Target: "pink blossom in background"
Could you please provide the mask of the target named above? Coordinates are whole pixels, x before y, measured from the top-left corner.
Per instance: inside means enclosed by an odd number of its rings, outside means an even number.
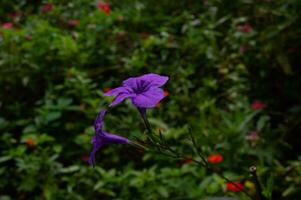
[[[52,3],[45,3],[42,7],[42,12],[45,13],[52,11],[54,6]]]
[[[252,26],[248,23],[244,23],[246,24],[241,25],[238,27],[239,31],[246,33],[248,33],[252,31],[253,30]]]
[[[31,39],[32,41],[32,35],[27,35],[25,38],[30,41]]]
[[[8,14],[8,17],[14,21],[15,20],[17,20],[15,19],[23,14],[19,11],[20,12],[13,12]]]
[[[257,141],[259,138],[258,134],[256,130],[254,130],[250,132],[249,135],[247,135],[246,139],[250,141]]]
[[[2,24],[2,28],[5,29],[12,29],[13,28],[13,24],[9,22]]]
[[[80,20],[74,19],[73,20],[69,20],[68,23],[69,26],[71,27],[75,27],[79,25],[80,24]]]
[[[266,107],[266,104],[261,101],[257,100],[255,101],[251,104],[251,108],[254,110],[260,110]]]
[[[250,48],[246,45],[241,45],[239,49],[240,54],[241,53],[244,53]]]

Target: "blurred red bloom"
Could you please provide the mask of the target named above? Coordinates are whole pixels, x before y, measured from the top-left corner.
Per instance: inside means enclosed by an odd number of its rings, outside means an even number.
[[[45,13],[50,12],[53,8],[54,7],[52,3],[45,3],[42,7],[42,12]]]
[[[239,182],[228,182],[227,185],[227,190],[234,192],[239,192],[243,190],[244,189],[244,185]]]
[[[85,162],[88,162],[89,158],[89,155],[85,154],[81,156],[80,159]]]
[[[141,33],[140,34],[142,39],[147,39],[150,35],[150,33],[148,32],[143,32]]]
[[[207,159],[209,163],[213,164],[217,164],[223,161],[223,156],[220,154],[212,154],[210,155],[209,155]]]
[[[98,5],[98,9],[106,13],[107,14],[109,14],[111,12],[111,8],[110,8],[109,4],[103,2],[99,2]]]
[[[110,91],[111,90],[113,89],[109,87],[105,87],[104,89],[103,87],[103,92],[106,93]]]
[[[255,101],[251,104],[251,108],[255,110],[259,110],[264,108],[265,106],[266,108],[266,104],[261,101],[257,100]]]
[[[239,31],[246,33],[248,33],[252,31],[253,30],[252,26],[248,23],[245,23],[245,24],[238,27]]]
[[[293,53],[297,51],[297,49],[295,48],[288,48],[287,51],[287,53]]]
[[[2,28],[5,29],[12,29],[13,28],[13,24],[9,22],[2,24]]]
[[[31,138],[29,138],[25,140],[25,143],[29,146],[34,146],[34,140]]]

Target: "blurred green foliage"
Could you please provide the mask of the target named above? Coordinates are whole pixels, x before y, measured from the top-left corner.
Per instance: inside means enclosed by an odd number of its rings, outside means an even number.
[[[265,195],[274,199],[300,199],[301,169],[300,150],[301,110],[301,87],[299,62],[301,46],[300,12],[301,4],[300,0],[248,0],[160,1],[140,0],[108,1],[112,12],[106,13],[97,7],[98,2],[78,0],[73,1],[59,0],[40,1],[26,0],[19,1],[1,0],[0,5],[0,101],[0,151],[0,200],[21,199],[179,199],[201,199],[212,196],[235,196],[239,199],[248,199],[241,194],[227,191],[225,182],[219,177],[188,161],[168,159],[164,156],[149,152],[143,152],[128,146],[115,145],[106,147],[99,152],[95,169],[89,166],[86,161],[91,147],[90,140],[94,132],[92,125],[98,110],[108,105],[112,98],[103,96],[103,90],[118,86],[125,78],[151,72],[168,75],[170,79],[165,89],[170,93],[159,106],[149,112],[151,122],[156,129],[161,131],[171,145],[179,151],[193,157],[194,153],[187,136],[189,127],[205,154],[220,153],[225,160],[216,166],[225,176],[245,184],[247,191],[255,193],[252,184],[247,187],[247,180],[252,180],[249,176],[248,167],[255,164],[258,168]],[[143,125],[135,109],[128,102],[111,109],[106,120],[106,130],[131,138],[143,136]],[[267,106],[263,109],[255,110],[249,105],[255,100],[261,100]],[[259,137],[252,141],[247,138],[253,130]],[[5,27],[5,23],[11,23],[11,28]]]

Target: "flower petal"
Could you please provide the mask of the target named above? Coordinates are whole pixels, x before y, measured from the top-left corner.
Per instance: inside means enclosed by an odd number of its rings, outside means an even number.
[[[135,106],[137,107],[146,108],[150,108],[155,107],[158,102],[164,98],[164,92],[162,89],[154,87],[151,87],[150,89],[143,93],[136,95],[138,96],[132,97],[132,101]]]
[[[134,94],[133,94],[124,93],[120,94],[117,96],[116,97],[111,103],[109,106],[110,107],[115,105],[119,103],[125,99],[126,98],[131,97],[136,95]]]
[[[104,109],[100,111],[97,116],[94,123],[94,128],[96,133],[100,133],[102,131],[103,125],[103,121],[106,114],[106,111],[108,110]]]
[[[159,87],[165,84],[169,79],[169,77],[165,76],[157,75],[159,74],[150,73],[148,74],[137,77],[133,77],[128,79],[124,81],[123,80],[123,85],[126,86],[127,86],[135,90],[137,90],[141,82],[145,82],[149,84],[151,88],[152,87]]]
[[[165,76],[157,75],[159,74],[149,73],[151,74],[147,74],[139,77],[140,82],[141,81],[145,81],[149,83],[151,87],[160,87],[166,83],[169,79],[169,77]]]
[[[140,80],[139,79],[138,77],[134,77],[124,80],[122,84],[124,85],[122,86],[125,86],[134,89],[132,90],[137,90],[138,86],[138,82],[136,82]]]
[[[119,94],[122,93],[126,92],[127,93],[128,92],[126,88],[124,87],[118,87],[109,91],[104,94],[106,96],[114,96]]]
[[[88,161],[91,166],[92,164],[94,168],[95,164],[95,156],[97,151],[104,145],[102,141],[101,140],[97,140],[97,138],[94,143],[93,141],[93,148],[90,154],[89,159]]]
[[[106,132],[104,132],[103,139],[104,140],[106,144],[124,144],[129,143],[129,140],[127,138],[114,134]]]

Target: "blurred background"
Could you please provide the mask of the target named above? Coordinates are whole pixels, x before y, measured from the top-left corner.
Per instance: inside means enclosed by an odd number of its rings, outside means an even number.
[[[99,110],[106,107],[112,99],[102,94],[119,85],[126,78],[151,72],[171,76],[165,87],[165,99],[148,113],[151,123],[157,132],[161,131],[171,146],[189,157],[196,157],[187,134],[190,127],[211,166],[243,187],[251,194],[255,194],[255,187],[247,168],[255,164],[267,198],[296,200],[301,199],[301,94],[300,64],[301,50],[301,0],[190,0],[180,1],[168,0],[154,1],[148,0],[98,1],[76,0],[0,0],[0,193],[0,200],[55,199],[79,200],[94,199],[204,199],[208,197],[233,197],[244,200],[248,198],[216,174],[206,170],[189,160],[172,160],[156,153],[145,152],[126,145],[113,145],[104,147],[97,155],[97,164],[94,169],[86,163],[92,146],[90,140],[94,133],[93,122]],[[128,101],[112,108],[106,118],[105,130],[131,138],[142,137],[144,129],[143,123],[134,107]]]

